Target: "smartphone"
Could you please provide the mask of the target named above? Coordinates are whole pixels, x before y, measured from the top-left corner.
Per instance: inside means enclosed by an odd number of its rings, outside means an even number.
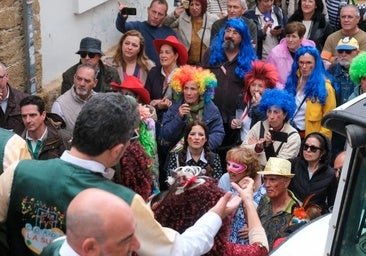
[[[274,141],[287,142],[288,137],[288,133],[277,131],[272,130],[268,131],[271,133],[271,139]]]
[[[272,28],[276,30],[281,29],[281,25],[277,25],[279,26],[274,26],[276,27]]]
[[[122,14],[120,15],[136,15],[136,8],[123,8],[120,13]]]

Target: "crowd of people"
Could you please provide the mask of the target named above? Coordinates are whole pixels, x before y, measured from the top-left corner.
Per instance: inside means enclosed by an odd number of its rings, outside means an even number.
[[[332,210],[344,157],[345,139],[322,126],[322,118],[336,107],[366,92],[366,32],[362,30],[361,6],[353,3],[335,7],[333,0],[276,1],[272,0],[187,0],[179,2],[169,14],[167,0],[153,0],[147,9],[147,21],[130,21],[123,11],[127,6],[118,1],[119,11],[116,21],[116,29],[123,33],[112,56],[104,56],[100,39],[85,36],[79,43],[80,61],[66,70],[62,76],[61,94],[53,103],[50,112],[46,111],[44,100],[40,96],[26,94],[12,87],[6,65],[0,62],[0,205],[0,251],[5,255],[188,255],[266,255],[298,227],[299,211],[307,212],[300,222],[307,222]]]

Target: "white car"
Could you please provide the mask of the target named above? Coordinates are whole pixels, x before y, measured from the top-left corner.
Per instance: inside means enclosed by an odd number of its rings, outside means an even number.
[[[322,125],[346,137],[346,155],[340,178],[335,202],[332,213],[320,217],[310,222],[292,234],[277,248],[270,253],[271,256],[362,256],[366,256],[366,92],[358,97],[333,110],[323,118]]]

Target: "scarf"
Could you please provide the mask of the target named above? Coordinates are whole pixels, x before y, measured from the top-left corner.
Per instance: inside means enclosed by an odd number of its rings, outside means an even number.
[[[188,123],[193,121],[200,120],[201,122],[203,113],[204,105],[204,100],[202,99],[200,99],[199,103],[193,106],[190,106],[190,113],[191,114],[187,115]]]

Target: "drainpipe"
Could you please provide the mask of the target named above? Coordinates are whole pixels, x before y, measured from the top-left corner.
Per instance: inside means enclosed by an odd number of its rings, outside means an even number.
[[[34,33],[33,10],[33,0],[23,0],[23,21],[25,36],[25,52],[26,58],[27,84],[27,92],[32,95],[37,94],[37,89],[36,66],[35,46]]]

